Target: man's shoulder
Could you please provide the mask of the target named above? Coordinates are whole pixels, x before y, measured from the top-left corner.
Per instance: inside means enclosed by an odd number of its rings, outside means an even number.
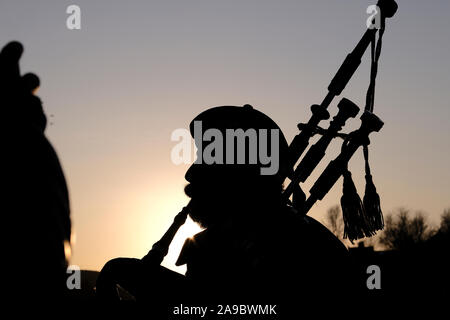
[[[289,242],[286,246],[300,248],[307,248],[321,251],[322,252],[339,252],[343,253],[347,252],[347,249],[343,243],[325,226],[317,220],[309,216],[300,214],[298,211],[291,207],[287,207],[282,209],[283,214],[279,216],[277,235],[284,239],[283,241]]]

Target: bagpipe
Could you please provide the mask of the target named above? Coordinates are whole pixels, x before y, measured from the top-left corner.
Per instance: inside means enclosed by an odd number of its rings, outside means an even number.
[[[384,228],[384,223],[380,203],[380,199],[373,182],[369,164],[369,135],[373,132],[379,132],[385,123],[373,113],[375,92],[375,85],[386,19],[394,16],[398,8],[397,3],[393,0],[379,0],[377,4],[377,14],[372,22],[376,20],[380,23],[373,23],[365,32],[353,51],[349,53],[328,86],[328,93],[320,104],[315,104],[311,106],[312,115],[308,122],[298,124],[299,133],[294,138],[289,146],[289,167],[293,169],[286,177],[291,181],[281,195],[283,204],[294,206],[300,214],[306,215],[317,201],[322,200],[340,178],[343,177],[343,194],[341,201],[344,224],[344,237],[352,241],[373,235]],[[330,114],[327,110],[333,99],[341,94],[359,66],[362,58],[370,45],[371,58],[370,81],[366,96],[366,103],[365,108],[360,118],[361,122],[360,128],[347,134],[340,132],[348,119],[356,117],[360,110],[358,106],[345,97],[337,104],[338,112],[330,122],[327,129],[320,127],[319,122],[330,119]],[[158,265],[162,262],[177,231],[185,223],[189,210],[189,204],[178,213],[170,227],[159,241],[155,243],[147,255],[143,258],[144,262]],[[305,182],[323,158],[328,147],[334,138],[341,138],[343,141],[340,154],[330,162],[311,188],[308,199],[298,184]],[[366,186],[363,200],[359,197],[348,167],[348,163],[359,147],[363,148],[365,163],[365,172]],[[301,160],[300,159],[307,148],[310,140],[315,135],[321,135],[320,139],[310,147]]]

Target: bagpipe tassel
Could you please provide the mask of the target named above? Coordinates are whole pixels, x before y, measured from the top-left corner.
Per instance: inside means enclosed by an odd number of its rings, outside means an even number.
[[[341,198],[341,206],[343,215],[344,225],[344,238],[348,238],[353,244],[354,239],[355,240],[363,238],[366,236],[367,223],[365,218],[364,207],[360,197],[357,192],[355,185],[351,176],[351,172],[346,168],[343,174],[343,194]]]
[[[368,159],[368,150],[367,146],[364,146],[364,154],[366,165],[366,172],[365,176],[366,182],[365,194],[363,200],[364,209],[371,233],[375,234],[377,230],[382,230],[384,227],[384,221],[380,203],[380,198],[378,194],[375,186],[373,180],[370,170]]]

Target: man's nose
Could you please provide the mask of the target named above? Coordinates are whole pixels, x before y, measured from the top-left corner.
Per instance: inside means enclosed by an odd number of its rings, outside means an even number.
[[[198,164],[194,163],[189,168],[185,174],[185,179],[189,182],[191,183],[202,184],[210,183],[211,180],[217,178],[220,173],[220,172],[217,167],[216,167],[212,165]]]
[[[185,174],[185,180],[189,182],[192,182],[193,176],[195,176],[195,173],[198,172],[198,165],[194,164],[192,164],[189,168]]]

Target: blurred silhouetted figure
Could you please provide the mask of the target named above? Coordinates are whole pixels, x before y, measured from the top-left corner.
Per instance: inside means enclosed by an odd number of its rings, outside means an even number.
[[[1,178],[3,196],[1,204],[2,218],[2,240],[5,249],[1,254],[4,271],[2,279],[2,290],[12,299],[18,301],[51,301],[62,298],[65,290],[65,278],[71,228],[68,192],[64,175],[57,155],[44,133],[47,122],[40,99],[33,94],[40,85],[38,76],[31,74],[20,75],[19,60],[23,52],[23,46],[17,42],[11,42],[4,47],[0,54],[0,107],[2,119],[1,132],[2,143]]]
[[[140,300],[167,301],[173,304],[177,302],[218,303],[239,303],[256,302],[277,303],[291,301],[296,307],[308,298],[314,299],[336,294],[343,295],[352,284],[348,277],[348,252],[344,245],[325,227],[312,218],[298,214],[295,209],[282,203],[281,198],[283,180],[289,170],[286,165],[288,145],[284,136],[277,124],[267,116],[249,105],[243,107],[227,106],[208,109],[196,117],[189,126],[198,150],[196,156],[200,157],[207,153],[226,160],[210,164],[204,159],[193,164],[187,172],[185,178],[189,182],[184,191],[191,198],[189,216],[206,229],[186,241],[178,258],[177,265],[188,265],[185,277],[160,266],[152,265],[145,256],[142,260],[121,258],[109,261],[102,270],[97,283],[97,291],[101,299],[117,300],[117,284]],[[258,138],[245,137],[245,162],[239,163],[243,146],[236,142],[233,149],[211,150],[214,139],[200,139],[196,129],[201,122],[203,133],[209,129],[227,139],[227,130],[248,133],[253,128]],[[251,160],[251,148],[258,151],[259,156],[262,152],[279,161],[278,170],[273,174],[262,174],[261,169],[270,166],[262,157],[257,157],[257,161]],[[263,146],[264,142],[268,142],[267,149]],[[224,146],[231,141],[223,141]]]

